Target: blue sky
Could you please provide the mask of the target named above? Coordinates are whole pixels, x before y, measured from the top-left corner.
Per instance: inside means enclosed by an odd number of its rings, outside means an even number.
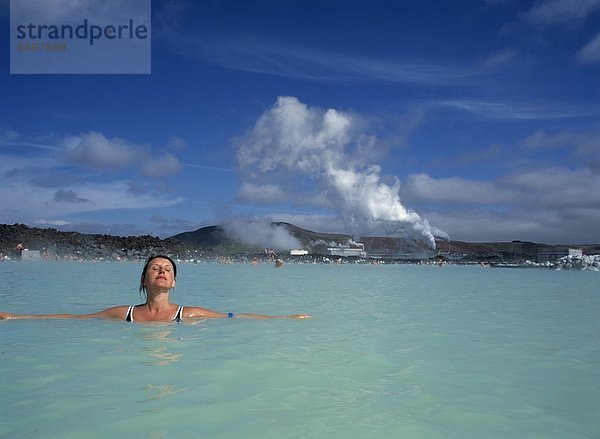
[[[521,240],[552,243],[600,243],[600,0],[346,1],[152,1],[152,74],[10,75],[8,42],[0,59],[0,222],[94,233],[167,236],[209,225],[249,219],[287,221],[312,230],[367,234],[398,233],[402,229],[428,236],[446,234],[452,239],[468,241],[500,241]],[[9,34],[9,0],[0,0],[0,30]],[[70,0],[67,7],[78,8],[83,1]]]

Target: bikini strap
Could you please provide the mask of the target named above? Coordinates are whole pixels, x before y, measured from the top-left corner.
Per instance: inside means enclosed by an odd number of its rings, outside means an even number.
[[[173,321],[180,322],[182,321],[183,306],[179,306],[175,316],[173,320]]]
[[[126,319],[124,319],[128,322],[133,322],[133,310],[134,306],[129,306],[126,316]]]

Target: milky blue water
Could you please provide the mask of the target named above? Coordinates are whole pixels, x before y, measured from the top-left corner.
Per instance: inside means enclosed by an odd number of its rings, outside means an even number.
[[[40,320],[0,321],[0,438],[103,438],[124,435],[134,438],[541,438],[600,438],[600,273],[590,272],[563,272],[540,269],[502,269],[460,266],[364,265],[258,265],[181,264],[173,302],[226,311],[273,314],[310,312],[312,320],[214,320],[185,324],[136,324],[97,320]],[[137,283],[142,264],[0,262],[0,311],[45,313],[58,312],[88,313],[113,305],[138,303]]]

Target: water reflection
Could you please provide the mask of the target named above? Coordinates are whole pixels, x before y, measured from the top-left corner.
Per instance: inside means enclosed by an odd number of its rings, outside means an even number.
[[[149,360],[142,363],[149,366],[165,366],[177,361],[184,355],[180,353],[174,353],[168,352],[166,347],[159,347],[155,348],[151,348],[140,351],[149,355],[152,358]]]
[[[190,390],[190,387],[178,387],[174,385],[170,384],[164,385],[147,385],[146,390],[150,395],[142,402],[148,402],[160,399]]]
[[[165,366],[180,360],[184,354],[171,351],[169,347],[181,339],[173,335],[174,330],[171,328],[150,328],[141,328],[139,335],[142,342],[150,342],[141,344],[137,351],[142,353],[149,358],[141,363],[150,366]]]
[[[168,366],[178,362],[184,358],[185,349],[180,344],[189,338],[199,337],[194,328],[194,335],[179,324],[158,325],[149,324],[137,327],[134,334],[136,340],[134,352],[141,356],[140,364],[147,366]],[[144,404],[150,404],[141,412],[153,414],[164,411],[165,407],[153,405],[158,401],[188,391],[191,387],[184,387],[169,383],[159,384],[148,384],[139,390],[141,398],[138,402]],[[151,373],[149,377],[152,381],[156,378],[155,373]],[[161,432],[156,432],[157,437],[163,437]],[[164,377],[164,373],[160,371],[160,377]]]
[[[198,321],[190,324],[143,324],[136,327],[133,334],[135,341],[132,351],[143,354],[142,364],[149,366],[166,366],[179,361],[184,357],[185,348],[181,343],[197,340],[203,338],[204,331],[208,329],[205,321]]]

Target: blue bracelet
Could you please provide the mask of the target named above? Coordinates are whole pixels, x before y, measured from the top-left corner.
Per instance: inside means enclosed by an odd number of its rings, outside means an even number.
[[[229,318],[233,318],[234,316],[234,314],[230,312],[227,314],[228,319]]]

